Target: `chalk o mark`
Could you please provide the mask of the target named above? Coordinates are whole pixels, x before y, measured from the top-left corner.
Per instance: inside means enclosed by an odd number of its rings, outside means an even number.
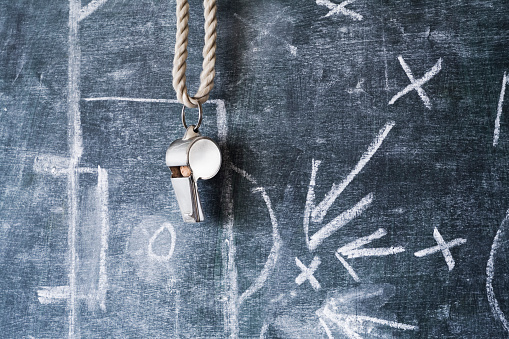
[[[148,256],[151,258],[161,262],[165,262],[169,261],[173,254],[175,247],[176,233],[173,227],[170,223],[166,222],[157,230],[149,240],[148,249]],[[171,238],[170,248],[167,255],[158,255],[153,252],[153,243],[158,237],[165,229],[169,231]]]
[[[495,256],[497,251],[502,243],[501,238],[505,235],[506,231],[507,224],[509,219],[509,209],[506,213],[506,216],[497,232],[492,245],[489,258],[487,264],[486,272],[487,276],[486,283],[487,295],[491,310],[494,316],[500,320],[505,330],[509,333],[509,323],[500,307],[497,299],[494,292],[493,286],[493,282],[495,271]]]

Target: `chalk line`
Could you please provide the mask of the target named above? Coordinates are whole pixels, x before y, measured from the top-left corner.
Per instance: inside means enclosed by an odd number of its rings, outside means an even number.
[[[105,4],[108,0],[93,0],[85,6],[80,9],[78,22],[79,21],[81,21],[90,15],[94,12],[100,7]]]
[[[419,80],[415,80],[411,70],[401,55],[397,57],[400,63],[411,83],[401,91],[399,92],[390,100],[389,105],[394,104],[399,98],[413,90],[416,90],[418,94],[428,109],[431,109],[431,103],[429,98],[426,94],[422,87],[423,85],[440,72],[441,68],[442,58],[439,59],[435,65]]]
[[[495,256],[501,244],[506,243],[500,239],[505,235],[506,230],[505,229],[509,219],[509,209],[506,213],[505,219],[503,220],[501,225],[496,234],[490,251],[490,255],[487,263],[486,272],[487,277],[486,281],[486,285],[487,295],[491,310],[493,315],[500,320],[501,323],[506,332],[509,332],[509,323],[500,307],[494,291],[493,284],[494,277],[495,273]]]
[[[90,102],[99,101],[124,101],[133,102],[154,103],[162,103],[179,104],[179,101],[175,99],[169,99],[147,98],[142,98],[122,97],[90,97],[88,98],[84,98],[81,100]]]
[[[375,232],[368,236],[362,237],[351,242],[339,248],[338,248],[337,252],[340,253],[344,254],[344,253],[354,249],[358,248],[367,244],[373,241],[374,240],[379,239],[386,235],[387,233],[385,229],[381,228]]]
[[[311,216],[313,222],[321,222],[324,218],[327,212],[335,201],[336,199],[360,172],[380,147],[392,128],[394,127],[395,123],[394,121],[389,121],[380,131],[368,148],[366,152],[362,155],[359,161],[355,167],[343,181],[338,185],[334,184],[321,203],[313,209]]]
[[[81,4],[81,0],[69,0],[69,25],[68,42],[69,46],[68,55],[68,87],[67,92],[68,144],[70,152],[70,156],[67,187],[68,199],[69,226],[68,231],[69,265],[69,284],[70,294],[68,304],[69,313],[68,318],[68,335],[70,339],[76,337],[77,311],[76,299],[77,295],[76,268],[77,255],[76,250],[76,242],[78,219],[78,174],[76,170],[78,166],[80,158],[83,152],[80,113],[79,107],[80,99],[80,68],[81,52],[79,44],[79,34],[78,23],[80,14]]]
[[[438,245],[430,248],[415,252],[414,255],[418,257],[422,257],[440,251],[442,251],[444,258],[449,269],[449,271],[453,269],[455,265],[455,262],[450,251],[450,248],[456,246],[463,244],[467,242],[467,240],[462,238],[458,238],[446,243],[436,227],[434,229],[433,236]]]
[[[327,238],[354,219],[361,215],[370,205],[373,199],[373,192],[367,195],[353,207],[346,211],[342,213],[327,224],[318,231],[310,238],[309,245],[309,250],[313,251]]]
[[[70,290],[69,286],[52,286],[54,287],[46,286],[41,286],[37,291],[38,301],[42,304],[50,304],[56,302],[63,301],[67,300],[70,296]]]
[[[318,317],[321,325],[324,329],[329,339],[333,339],[335,337],[333,337],[330,329],[321,317]]]
[[[360,21],[363,20],[363,16],[357,13],[352,10],[347,9],[346,6],[356,1],[357,0],[346,0],[339,4],[335,4],[328,0],[316,0],[316,4],[319,5],[326,6],[330,11],[324,16],[321,18],[325,18],[337,14],[342,14],[350,17],[354,20]]]
[[[304,213],[303,226],[305,237],[306,245],[309,249],[309,222],[310,216],[312,211],[315,207],[314,203],[315,199],[315,195],[314,188],[316,184],[316,177],[319,165],[321,164],[321,161],[312,159],[312,170],[306,201]]]
[[[45,174],[49,174],[56,177],[69,175],[70,158],[56,155],[46,154],[39,154],[34,157],[33,169],[36,173]],[[97,169],[89,167],[78,167],[74,170],[79,174],[93,174],[97,173]]]
[[[239,297],[238,303],[239,307],[241,306],[246,299],[256,292],[262,288],[269,275],[274,269],[277,263],[279,256],[279,254],[282,243],[278,228],[278,222],[274,212],[272,208],[271,201],[264,188],[262,187],[256,188],[261,194],[265,202],[271,221],[272,227],[272,231],[273,245],[264,267],[259,275],[251,286]]]
[[[99,269],[99,278],[97,292],[100,307],[104,312],[106,309],[106,296],[108,288],[108,281],[106,261],[108,251],[109,229],[110,231],[109,222],[109,212],[108,207],[109,199],[108,174],[106,170],[98,166],[97,170],[98,174],[98,184],[97,188],[100,208],[101,230],[101,243]]]
[[[223,172],[223,180],[220,203],[222,207],[223,232],[223,239],[221,243],[221,252],[223,268],[222,272],[224,287],[224,302],[223,307],[224,327],[225,337],[237,338],[239,335],[239,330],[238,315],[239,311],[238,304],[238,277],[237,268],[235,262],[236,251],[233,228],[234,224],[233,188],[232,175],[232,170],[230,166],[226,165]],[[223,159],[223,164],[230,164],[229,153],[227,147],[227,137],[228,133],[227,116],[225,106],[223,100],[217,100],[216,105],[216,113],[218,136],[218,142],[222,151]]]
[[[231,169],[233,170],[242,176],[246,179],[251,183],[255,185],[257,185],[257,183],[255,179],[249,174],[244,170],[239,168],[232,164],[230,164]]]
[[[321,287],[320,283],[316,279],[313,274],[321,263],[320,257],[315,256],[312,261],[308,268],[296,257],[295,258],[296,265],[300,268],[302,272],[296,277],[295,282],[298,285],[302,285],[300,284],[304,283],[307,279],[315,291],[319,290]]]
[[[493,145],[494,147],[498,145],[500,130],[500,122],[502,111],[505,94],[505,92],[506,86],[509,80],[507,76],[506,72],[504,72],[503,80],[497,108],[497,114],[495,122],[494,134],[493,141]]]
[[[346,322],[337,320],[327,307],[326,306],[324,310],[319,310],[316,312],[318,316],[322,315],[324,316],[333,322],[346,334],[349,339],[363,339],[360,335],[350,328]]]
[[[247,20],[236,13],[233,13],[234,17],[235,17],[241,21],[248,27],[253,30],[257,31],[263,34],[264,35],[271,37],[277,41],[282,42],[283,44],[289,51],[293,56],[297,56],[297,47],[292,45],[285,40],[273,34],[269,31],[264,28],[261,28],[251,23]]]
[[[351,276],[356,282],[360,282],[360,279],[351,265],[350,266],[343,257],[337,252],[335,252],[335,255],[338,259],[343,265]]]

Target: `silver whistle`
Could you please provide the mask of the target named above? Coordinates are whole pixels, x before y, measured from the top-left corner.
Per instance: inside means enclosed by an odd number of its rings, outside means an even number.
[[[200,135],[195,126],[192,125],[187,128],[183,138],[175,141],[170,145],[166,152],[166,165],[170,168],[172,175],[171,180],[184,222],[199,222],[204,220],[203,214],[198,193],[197,184],[197,179],[209,179],[213,177],[218,173],[221,163],[221,154],[219,148],[215,142],[209,138]]]

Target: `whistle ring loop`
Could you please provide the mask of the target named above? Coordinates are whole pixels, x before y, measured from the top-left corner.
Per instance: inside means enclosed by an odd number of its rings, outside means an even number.
[[[199,101],[198,104],[198,110],[199,108],[198,117],[198,121],[195,126],[193,130],[196,132],[197,132],[202,122],[203,118],[202,104]],[[186,130],[188,127],[186,123],[185,114],[185,110],[186,106],[184,105],[183,104],[181,115],[182,123]]]

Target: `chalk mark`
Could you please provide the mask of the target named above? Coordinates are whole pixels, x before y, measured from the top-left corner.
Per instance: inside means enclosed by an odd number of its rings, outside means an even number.
[[[357,0],[348,0],[344,1],[339,4],[335,4],[328,0],[316,0],[316,4],[327,7],[330,11],[326,15],[321,18],[325,18],[337,14],[342,14],[351,18],[354,20],[360,21],[363,20],[363,16],[353,11],[346,8],[346,6],[356,1]]]
[[[467,240],[462,238],[457,238],[451,241],[446,243],[436,227],[434,229],[433,236],[436,241],[438,245],[436,246],[421,250],[414,253],[415,257],[421,257],[425,256],[441,251],[443,255],[450,272],[454,268],[455,262],[450,251],[450,248],[461,245],[467,242]]]
[[[506,332],[509,332],[509,322],[501,309],[498,301],[495,294],[493,286],[493,282],[495,273],[495,256],[500,246],[505,243],[500,239],[505,236],[507,224],[509,221],[509,209],[506,213],[505,219],[503,220],[501,225],[496,234],[490,251],[490,255],[487,263],[486,272],[487,277],[486,281],[486,285],[487,295],[490,306],[492,313],[501,323]]]
[[[307,279],[315,291],[319,290],[321,287],[320,283],[316,279],[313,274],[321,263],[320,257],[315,256],[312,261],[308,268],[296,257],[295,258],[296,265],[301,269],[301,273],[296,277],[295,282],[298,285],[302,285],[300,284],[304,283]]]
[[[93,0],[85,6],[80,9],[78,22],[82,21],[94,12],[100,7],[105,4],[108,0]]]
[[[174,252],[176,240],[176,233],[174,228],[169,222],[165,222],[159,229],[155,231],[151,238],[149,239],[147,255],[151,258],[157,261],[162,262],[168,262],[171,258]],[[164,255],[158,255],[153,252],[153,245],[155,241],[158,237],[166,229],[170,234],[171,239],[170,246],[169,251],[168,249],[168,254]]]
[[[493,143],[493,147],[497,146],[498,144],[500,132],[500,123],[502,112],[506,86],[508,84],[509,80],[507,76],[506,72],[504,72],[501,91],[500,94],[497,109],[497,114],[495,122],[494,132]]]
[[[385,229],[381,228],[375,232],[371,235],[360,238],[348,244],[338,248],[337,253],[341,254],[345,256],[350,259],[355,258],[371,256],[384,256],[397,254],[405,251],[404,247],[396,246],[398,247],[378,248],[363,248],[363,246],[377,239],[384,237],[387,233]]]
[[[292,56],[296,56],[297,54],[297,47],[292,45],[285,40],[273,34],[268,30],[264,28],[262,28],[257,25],[253,24],[247,20],[236,13],[233,13],[234,17],[235,17],[242,22],[248,27],[253,30],[257,31],[262,34],[266,36],[268,36],[282,43],[285,47],[292,55]]]
[[[109,200],[108,183],[108,174],[106,170],[98,166],[97,170],[98,174],[98,179],[97,190],[100,207],[101,231],[101,243],[99,269],[99,278],[97,292],[100,308],[104,311],[106,311],[106,296],[108,288],[108,281],[106,261],[107,257],[109,233],[110,228],[109,225],[109,215],[108,204]]]
[[[442,57],[437,62],[421,79],[417,80],[414,77],[411,70],[401,55],[397,57],[400,63],[411,83],[401,91],[396,94],[389,102],[389,106],[393,104],[400,98],[411,91],[416,90],[421,99],[427,108],[430,109],[432,108],[431,102],[425,91],[421,87],[430,80],[441,71]]]

